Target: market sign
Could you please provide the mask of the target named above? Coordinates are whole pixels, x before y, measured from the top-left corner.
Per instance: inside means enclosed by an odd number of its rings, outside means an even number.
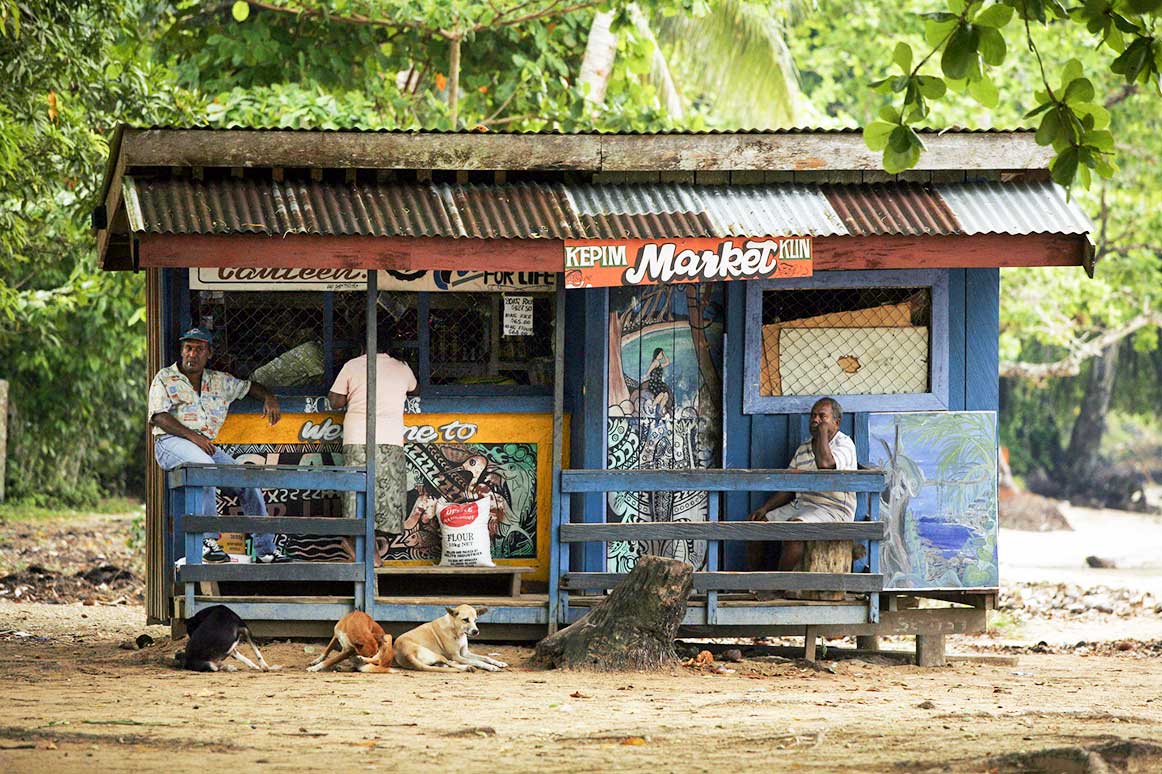
[[[264,291],[366,291],[366,270],[339,268],[219,267],[190,268],[190,288],[201,290]],[[550,292],[555,290],[555,276],[552,272],[482,271],[416,271],[382,270],[376,275],[379,290],[443,292],[447,291],[500,292],[509,291],[532,292]]]
[[[655,240],[566,240],[564,262],[566,288],[630,286],[731,280],[809,277],[813,272],[812,237],[772,237],[686,238]]]

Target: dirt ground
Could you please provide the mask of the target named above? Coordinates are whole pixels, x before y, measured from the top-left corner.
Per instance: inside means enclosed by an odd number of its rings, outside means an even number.
[[[733,671],[714,673],[679,666],[662,674],[591,674],[540,670],[530,665],[530,648],[481,644],[477,650],[499,654],[514,667],[504,673],[363,675],[356,673],[313,674],[303,671],[323,643],[278,641],[261,644],[268,662],[284,667],[280,671],[195,674],[175,670],[167,628],[143,626],[144,613],[131,594],[97,589],[61,605],[0,598],[0,771],[333,769],[567,771],[1098,771],[1088,751],[1097,750],[1113,771],[1162,771],[1162,747],[1150,746],[1162,737],[1162,641],[1097,643],[1078,649],[950,637],[951,652],[991,652],[981,660],[960,660],[945,668],[922,669],[883,658],[821,660],[819,667],[771,655],[723,665]],[[0,573],[52,557],[22,554],[9,525],[0,525]],[[92,558],[71,551],[71,562],[102,561],[130,569],[114,539],[92,543]],[[72,577],[78,569],[60,558],[46,570]],[[125,649],[142,633],[155,639],[144,649]]]

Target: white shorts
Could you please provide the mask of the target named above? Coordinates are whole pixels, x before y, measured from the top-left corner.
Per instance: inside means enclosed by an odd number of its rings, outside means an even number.
[[[787,504],[767,511],[765,517],[768,522],[784,522],[789,521],[813,523],[844,522],[853,520],[846,513],[833,511],[814,504],[800,504],[797,500]]]

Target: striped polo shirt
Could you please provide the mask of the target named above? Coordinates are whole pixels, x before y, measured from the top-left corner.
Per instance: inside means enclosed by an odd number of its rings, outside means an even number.
[[[812,505],[819,507],[833,514],[838,518],[849,521],[854,520],[856,505],[856,496],[854,492],[837,492],[801,492],[797,494],[796,502],[799,506]],[[851,438],[840,431],[830,440],[830,448],[838,470],[857,470],[856,448]],[[800,470],[817,470],[811,439],[809,437],[796,451],[790,463],[790,468]]]

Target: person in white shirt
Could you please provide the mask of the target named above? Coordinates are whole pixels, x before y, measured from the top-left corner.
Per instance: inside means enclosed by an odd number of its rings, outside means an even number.
[[[416,393],[418,384],[414,373],[408,364],[385,353],[378,353],[376,361],[376,462],[375,522],[377,531],[401,534],[406,502],[406,459],[403,446],[403,414],[407,395]],[[367,377],[367,355],[362,355],[346,362],[341,369],[328,395],[332,409],[346,409],[343,425],[343,451],[347,465],[357,466],[366,465]],[[355,517],[355,493],[347,492],[343,498],[345,517]]]
[[[792,470],[857,470],[856,447],[850,437],[838,430],[843,409],[835,399],[824,397],[812,406],[810,417],[810,438],[798,447],[789,465]],[[748,520],[756,521],[836,522],[854,521],[856,506],[855,492],[776,492],[762,505],[749,514]],[[804,552],[804,543],[800,541],[783,541],[778,569],[782,571],[793,571],[798,567]],[[753,541],[747,544],[751,567],[762,565],[763,543]]]

